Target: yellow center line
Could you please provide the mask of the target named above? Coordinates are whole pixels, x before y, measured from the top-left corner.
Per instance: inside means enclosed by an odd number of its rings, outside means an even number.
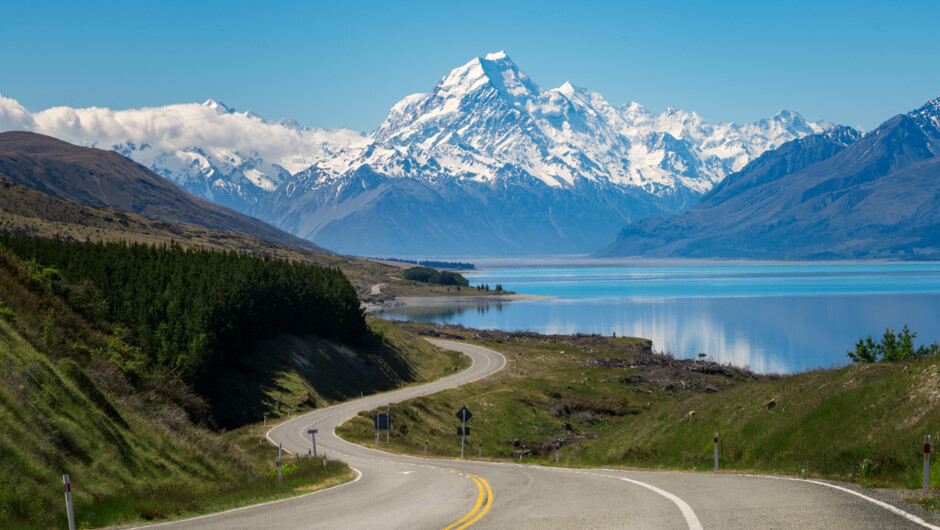
[[[470,518],[479,510],[483,502],[485,493],[483,484],[476,477],[470,477],[478,485],[479,493],[476,503],[471,511],[467,513],[464,517],[452,524],[444,528],[443,530],[451,530]],[[466,528],[464,526],[460,528]]]
[[[481,477],[477,478],[473,475],[474,480],[478,480],[478,482],[482,482],[486,490],[486,496],[487,498],[485,507],[472,519],[457,529],[460,530],[467,528],[474,524],[484,516],[491,508],[493,501],[493,493],[487,481]]]

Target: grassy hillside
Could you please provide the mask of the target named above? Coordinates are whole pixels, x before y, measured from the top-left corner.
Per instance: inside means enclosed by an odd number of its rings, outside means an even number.
[[[326,469],[299,461],[283,487],[278,487],[271,471],[276,449],[247,436],[251,426],[220,433],[204,426],[213,422],[210,404],[178,378],[140,362],[140,351],[124,335],[93,326],[72,309],[69,290],[53,286],[55,275],[34,264],[21,264],[4,251],[0,251],[0,376],[0,508],[0,528],[36,528],[63,527],[61,474],[71,474],[79,524],[92,527],[205,512],[308,492],[352,477],[347,467],[335,462]],[[332,345],[353,357],[359,357],[369,369],[371,389],[393,388],[402,382],[451,373],[461,361],[454,355],[442,355],[415,336],[378,325],[372,327],[377,340],[362,351]],[[237,395],[258,396],[281,391],[281,380],[304,381],[301,390],[313,396],[317,405],[350,394],[336,385],[342,361],[333,370],[277,371],[273,387],[252,376],[239,381]],[[264,349],[256,349],[242,360],[266,355]],[[290,392],[274,397],[288,403]]]
[[[106,363],[93,363],[87,370],[68,357],[52,360],[35,350],[10,324],[0,321],[0,420],[4,426],[0,431],[0,527],[66,527],[61,474],[70,473],[77,521],[81,526],[92,527],[209,511],[296,494],[351,478],[352,472],[338,461],[325,471],[320,464],[302,461],[286,487],[279,488],[269,473],[276,448],[237,434],[221,435],[193,425],[181,405],[162,398],[159,387],[132,391],[114,368]]]
[[[485,380],[394,406],[392,412],[398,419],[392,435],[392,450],[421,454],[428,439],[435,455],[460,455],[454,413],[463,405],[473,412],[469,442],[475,455],[482,441],[484,456],[554,462],[554,445],[561,444],[561,464],[573,466],[592,465],[711,470],[714,432],[719,432],[722,469],[822,476],[879,485],[913,488],[920,486],[923,436],[931,433],[935,442],[940,438],[940,360],[853,365],[833,370],[817,370],[790,376],[762,376],[707,361],[681,361],[650,353],[648,340],[590,336],[563,337],[422,327],[425,333],[471,338],[504,354],[509,359],[505,371]],[[337,432],[358,443],[372,443],[371,413],[363,413]],[[940,466],[934,458],[931,485],[940,485]]]
[[[192,195],[160,175],[114,151],[78,146],[44,135],[23,131],[0,132],[0,176],[62,199],[87,205],[110,207],[170,223],[193,225],[209,229],[251,235],[273,242],[307,251],[328,252],[313,243],[290,234],[254,218]]]

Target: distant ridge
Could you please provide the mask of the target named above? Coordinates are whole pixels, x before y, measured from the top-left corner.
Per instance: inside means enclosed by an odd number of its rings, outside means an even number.
[[[94,206],[112,208],[138,214],[154,220],[246,235],[305,251],[324,253],[331,253],[315,244],[287,233],[261,221],[192,195],[159,175],[113,151],[76,146],[41,134],[20,131],[0,132],[0,176],[63,200]]]
[[[940,155],[940,97],[909,113],[895,116],[864,137],[852,129],[841,127],[790,142],[757,158],[738,173],[732,174],[690,210],[669,218],[653,218],[637,221],[624,228],[614,242],[595,254],[599,256],[700,257],[772,259],[893,259],[940,260]]]

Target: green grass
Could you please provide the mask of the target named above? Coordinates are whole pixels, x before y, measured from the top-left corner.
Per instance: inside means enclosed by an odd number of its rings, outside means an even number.
[[[132,383],[109,359],[108,339],[85,323],[57,298],[42,290],[30,290],[5,268],[0,267],[0,297],[15,314],[14,323],[0,318],[0,450],[0,528],[45,528],[66,526],[61,477],[67,473],[71,476],[77,521],[81,526],[96,527],[197,514],[289,496],[350,479],[353,473],[342,463],[330,463],[327,468],[302,461],[283,486],[277,486],[271,475],[276,448],[246,439],[249,426],[222,433],[206,428],[201,421],[211,421],[205,401],[178,382],[153,376]],[[372,323],[378,339],[371,351],[333,353],[360,359],[371,376],[367,390],[395,388],[404,382],[428,380],[457,370],[468,363],[460,354],[439,352],[422,339],[381,322]],[[271,387],[249,377],[245,380],[255,385],[234,386],[233,397],[255,393],[271,397],[267,405],[287,402],[303,393],[315,392],[318,406],[350,394],[353,387],[338,384],[353,380],[338,367],[312,378],[300,379],[298,371],[277,371]],[[55,313],[48,330],[43,326],[50,309]]]
[[[713,434],[719,431],[721,469],[826,477],[858,482],[868,486],[919,488],[921,480],[923,435],[932,434],[937,441],[940,422],[940,363],[937,359],[904,363],[853,365],[834,370],[819,370],[783,377],[763,377],[738,371],[726,374],[700,373],[694,361],[674,362],[672,379],[638,365],[637,360],[657,358],[644,352],[639,341],[632,353],[629,340],[598,337],[541,337],[483,333],[482,344],[505,354],[509,363],[503,372],[479,382],[392,406],[393,426],[390,450],[422,455],[426,439],[430,441],[430,455],[453,457],[461,452],[455,413],[462,405],[473,411],[469,441],[474,457],[482,441],[484,457],[554,463],[554,443],[561,444],[561,464],[571,466],[612,466],[709,471],[713,466]],[[336,433],[358,443],[373,444],[372,410],[343,425]],[[635,368],[592,366],[585,362],[598,357],[623,358]],[[931,487],[940,486],[940,467],[933,459]],[[451,329],[446,331],[470,337],[476,332]]]
[[[70,473],[77,520],[81,525],[94,527],[217,509],[291,495],[295,489],[351,477],[347,467],[336,462],[325,474],[319,466],[304,464],[285,488],[265,478],[276,450],[267,444],[260,447],[234,432],[223,436],[189,424],[184,412],[176,405],[125,396],[118,400],[108,397],[74,361],[67,359],[52,361],[36,351],[8,324],[0,321],[0,423],[5,426],[0,431],[0,527],[46,528],[66,525],[61,475]],[[96,365],[91,370],[108,370],[108,366]],[[119,377],[108,379],[120,385]]]

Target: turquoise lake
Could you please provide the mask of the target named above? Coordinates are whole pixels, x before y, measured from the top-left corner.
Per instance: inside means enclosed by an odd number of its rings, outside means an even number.
[[[887,327],[898,330],[906,324],[917,333],[916,344],[940,342],[940,264],[890,264],[680,265],[553,266],[484,268],[467,275],[472,285],[489,284],[520,293],[557,297],[553,299],[515,302],[437,304],[424,307],[402,307],[376,314],[385,318],[457,324],[475,328],[522,330],[561,334],[586,333],[628,335],[653,339],[654,349],[683,358],[694,358],[703,352],[712,359],[766,373],[788,373],[820,367],[841,366],[849,362],[845,354],[859,338],[870,335],[878,339]]]

